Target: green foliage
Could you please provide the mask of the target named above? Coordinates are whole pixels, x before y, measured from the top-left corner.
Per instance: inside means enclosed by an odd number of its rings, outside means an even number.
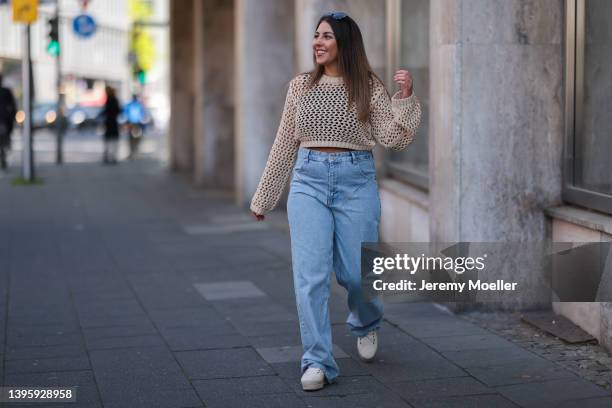
[[[27,180],[22,177],[16,177],[12,179],[11,184],[11,185],[16,186],[24,186],[39,185],[43,184],[44,179],[40,178],[36,178],[36,177],[32,180]]]

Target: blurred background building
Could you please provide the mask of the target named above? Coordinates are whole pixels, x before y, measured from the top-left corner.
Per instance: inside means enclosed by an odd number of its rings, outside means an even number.
[[[31,47],[34,87],[34,110],[48,111],[55,108],[58,93],[56,85],[57,71],[56,56],[48,51],[50,25],[49,20],[54,17],[59,2],[59,21],[58,26],[60,50],[61,83],[70,120],[76,121],[78,126],[96,116],[105,100],[104,87],[109,85],[115,88],[121,101],[127,102],[133,93],[139,93],[154,113],[160,125],[165,125],[169,117],[167,47],[167,14],[168,8],[166,0],[95,0],[91,1],[63,0],[40,1],[37,21],[31,27]],[[4,0],[0,6],[0,70],[4,75],[5,85],[13,89],[19,103],[21,103],[21,62],[23,47],[22,25],[13,23],[10,1]],[[135,21],[140,19],[151,24],[146,26],[148,42],[151,48],[144,86],[134,72],[134,65],[131,58],[133,45],[132,39]],[[96,33],[87,39],[75,35],[73,28],[73,18],[84,13],[91,15],[96,21]],[[133,4],[144,4],[146,11],[135,12]]]
[[[318,16],[330,9],[347,11],[360,25],[371,64],[392,91],[392,73],[399,68],[409,69],[415,78],[415,91],[424,104],[425,113],[417,141],[402,153],[375,149],[383,209],[381,239],[396,242],[424,241],[539,242],[549,238],[570,242],[612,240],[612,123],[609,119],[612,94],[612,35],[606,23],[612,18],[610,2],[593,0],[338,0],[184,0],[171,2],[171,91],[170,162],[173,169],[191,173],[196,183],[233,192],[237,203],[246,208],[260,177],[277,129],[289,79],[312,66],[311,40]],[[551,297],[544,305],[535,291],[533,297],[518,298],[504,308],[527,309],[552,306],[605,343],[612,338],[612,309],[608,303],[556,303]],[[542,272],[532,260],[519,258],[500,266],[499,277],[522,277],[528,282]]]

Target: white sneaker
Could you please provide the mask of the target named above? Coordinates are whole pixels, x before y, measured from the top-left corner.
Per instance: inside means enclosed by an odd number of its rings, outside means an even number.
[[[357,345],[358,353],[361,359],[366,362],[369,362],[373,360],[376,353],[378,344],[377,333],[376,331],[370,331],[366,336],[358,337],[357,341]]]
[[[324,387],[325,379],[324,373],[321,369],[313,367],[308,367],[306,371],[302,374],[301,381],[302,387],[304,391],[311,391],[318,390]]]

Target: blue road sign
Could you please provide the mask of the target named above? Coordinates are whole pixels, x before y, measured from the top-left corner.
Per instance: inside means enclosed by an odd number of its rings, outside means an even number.
[[[86,38],[91,37],[95,33],[97,26],[95,21],[91,15],[86,14],[82,14],[75,17],[73,21],[73,28],[75,33],[79,36]]]

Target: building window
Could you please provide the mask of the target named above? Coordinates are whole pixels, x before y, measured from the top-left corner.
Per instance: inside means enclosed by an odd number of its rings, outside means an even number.
[[[564,171],[563,198],[567,202],[612,214],[612,32],[609,28],[609,23],[612,19],[612,2],[597,0],[566,0],[565,70],[566,92],[566,123],[564,153]]]
[[[387,172],[390,177],[399,179],[428,191],[428,132],[429,96],[429,0],[387,0],[388,59],[387,84],[393,90],[396,86],[393,80],[393,74],[398,69],[407,69],[412,73],[414,90],[422,104],[423,112],[421,123],[416,140],[406,149],[400,152],[390,151],[386,165]]]

